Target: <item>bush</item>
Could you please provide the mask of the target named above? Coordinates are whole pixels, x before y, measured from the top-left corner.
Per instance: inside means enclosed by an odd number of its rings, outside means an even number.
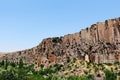
[[[0,73],[0,80],[16,80],[17,79],[15,75],[14,71],[10,70],[11,71],[3,71],[1,75]]]
[[[76,58],[73,58],[73,59],[74,64],[77,60]]]
[[[4,64],[5,64],[5,68],[7,71],[7,68],[9,64],[7,58]]]
[[[105,80],[116,80],[117,79],[117,75],[114,73],[108,70],[106,70],[105,73]]]
[[[40,70],[39,73],[41,75],[45,75],[54,73],[54,71],[52,69],[48,68],[49,69]]]
[[[46,79],[49,80],[58,80],[58,77],[56,76],[50,76]]]
[[[61,69],[61,65],[57,64],[55,64],[54,67],[55,67],[55,71],[59,71]]]
[[[4,66],[4,61],[3,59],[1,63],[0,61],[0,66]]]
[[[53,37],[52,40],[52,42],[57,43],[59,38],[60,37]]]
[[[70,76],[69,75],[68,80],[78,80],[78,77],[76,76]]]
[[[17,76],[18,74],[17,79],[18,80],[26,80],[28,78],[26,76],[27,74],[24,69],[18,69]]]
[[[44,68],[44,64],[40,64],[41,69],[43,69]]]
[[[16,67],[16,64],[13,62],[12,62],[9,64],[13,67]]]
[[[112,63],[104,63],[108,66],[112,66]]]
[[[26,73],[30,72],[34,72],[34,65],[32,64],[30,65],[28,65],[23,68],[26,70]]]
[[[71,61],[70,57],[67,57],[67,63],[70,63]]]
[[[120,62],[114,62],[114,65],[120,65]]]

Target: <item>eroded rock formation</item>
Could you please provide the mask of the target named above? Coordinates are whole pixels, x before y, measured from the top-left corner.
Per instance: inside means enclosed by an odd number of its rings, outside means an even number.
[[[0,60],[4,60],[7,59],[10,61],[18,62],[19,58],[23,58],[23,60],[25,63],[40,64],[44,64],[49,65],[49,63],[60,63],[65,61],[66,59],[71,58],[77,58],[82,60],[86,60],[91,62],[100,63],[110,63],[119,61],[120,63],[120,18],[118,18],[114,19],[107,20],[104,22],[99,22],[95,24],[94,24],[90,26],[92,27],[81,30],[81,31],[74,34],[65,35],[64,37],[57,37],[44,39],[39,45],[31,49],[20,51],[15,52],[6,54],[3,56],[1,56]]]

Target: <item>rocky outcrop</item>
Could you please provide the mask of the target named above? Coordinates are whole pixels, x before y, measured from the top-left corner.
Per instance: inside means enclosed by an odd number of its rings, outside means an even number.
[[[71,58],[75,58],[92,62],[99,63],[111,63],[119,61],[120,63],[120,18],[118,18],[114,19],[107,20],[104,22],[99,22],[95,24],[91,25],[91,27],[89,28],[84,29],[79,32],[72,34],[66,35],[63,37],[57,37],[44,39],[39,45],[31,49],[20,51],[15,52],[6,54],[0,58],[3,60],[7,59],[10,61],[18,62],[19,58],[22,58],[25,63],[30,63],[39,65],[40,64],[44,64],[49,65],[49,63],[57,63],[65,62],[66,59]]]

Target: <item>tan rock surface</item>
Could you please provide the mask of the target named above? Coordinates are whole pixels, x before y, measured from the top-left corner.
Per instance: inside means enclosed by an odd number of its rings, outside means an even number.
[[[56,63],[65,60],[69,58],[77,58],[83,60],[85,60],[85,55],[87,54],[88,56],[87,61],[90,61],[98,63],[107,63],[111,62],[111,63],[116,61],[120,61],[120,18],[118,18],[114,19],[107,20],[104,22],[99,22],[96,24],[91,25],[91,27],[89,28],[84,29],[79,32],[78,32],[74,34],[65,35],[64,37],[60,37],[50,38],[45,39],[37,46],[33,48],[21,51],[17,51],[12,53],[8,53],[3,56],[0,57],[0,60],[5,60],[6,58],[10,61],[18,62],[19,60],[19,58],[23,58],[23,61],[26,63],[40,64],[42,63],[46,64],[47,62],[48,64],[53,62]],[[44,60],[43,58],[44,56]]]

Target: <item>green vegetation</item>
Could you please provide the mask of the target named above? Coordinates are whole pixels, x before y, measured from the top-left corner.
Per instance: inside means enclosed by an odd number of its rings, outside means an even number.
[[[0,80],[17,80],[17,78],[14,71],[10,70],[11,71],[3,71],[0,75]]]
[[[45,68],[44,67],[44,65],[42,64],[40,64],[41,69]]]
[[[105,80],[116,80],[117,79],[117,75],[111,71],[107,70],[105,72],[105,77],[106,75]]]
[[[8,66],[8,61],[7,58],[4,65],[5,67],[6,70]]]
[[[52,42],[57,43],[59,38],[60,37],[53,37],[52,40]]]
[[[24,64],[23,63],[22,57],[21,59],[20,57],[19,64],[19,69],[22,69]]]
[[[105,76],[104,77],[103,76],[104,80],[116,80],[118,74],[120,77],[120,72],[118,73],[113,72],[116,70],[117,72],[119,68],[119,62],[117,62],[113,64],[97,64],[89,62],[81,61],[80,62],[75,58],[72,59],[68,58],[67,57],[66,63],[67,61],[66,65],[61,64],[57,64],[57,63],[53,65],[49,66],[46,69],[44,64],[40,64],[39,66],[40,68],[41,69],[36,71],[33,64],[29,65],[24,64],[23,59],[22,61],[22,57],[17,64],[13,62],[9,62],[7,59],[4,61],[0,62],[0,80],[95,80],[95,74],[100,72],[103,71]],[[75,75],[76,73],[80,74],[83,73],[83,74],[79,76]],[[98,75],[98,77],[100,76],[102,75]],[[114,67],[112,66],[115,65]]]
[[[1,61],[0,66],[4,66],[4,60],[2,60],[2,63]]]
[[[67,57],[67,63],[70,63],[71,60],[70,57]]]

